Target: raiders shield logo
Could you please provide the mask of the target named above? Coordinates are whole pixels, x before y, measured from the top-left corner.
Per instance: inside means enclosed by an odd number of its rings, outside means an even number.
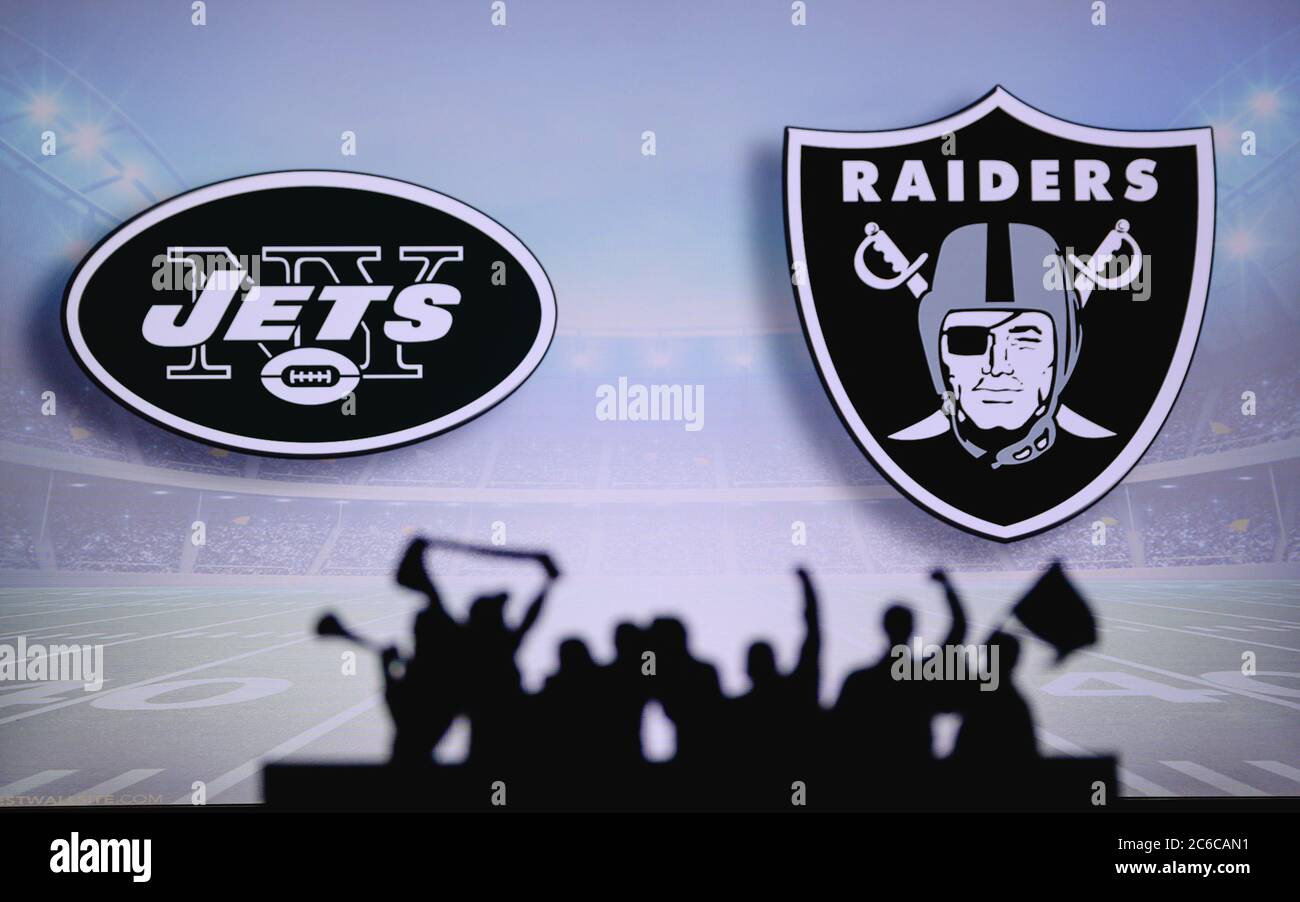
[[[1202,321],[1211,267],[1215,204],[1212,130],[1126,131],[1084,126],[1046,115],[997,88],[973,105],[941,121],[893,131],[845,132],[787,128],[785,151],[786,224],[792,275],[803,326],[826,390],[862,449],[894,485],[928,511],[966,530],[1004,541],[1025,537],[1069,519],[1102,497],[1139,461],[1168,416],[1187,373]]]

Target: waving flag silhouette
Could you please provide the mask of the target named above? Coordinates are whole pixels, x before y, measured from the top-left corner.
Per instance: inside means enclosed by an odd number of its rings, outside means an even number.
[[[1093,615],[1086,601],[1066,575],[1059,562],[1055,562],[1015,606],[1012,612],[1021,623],[1038,637],[1055,648],[1058,663],[1075,650],[1094,644],[1096,640],[1096,628]]]

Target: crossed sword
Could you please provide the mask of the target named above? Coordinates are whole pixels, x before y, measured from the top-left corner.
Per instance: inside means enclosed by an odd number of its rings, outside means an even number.
[[[1137,278],[1142,268],[1142,251],[1129,231],[1129,221],[1120,218],[1086,263],[1072,253],[1067,257],[1076,274],[1074,284],[1082,308],[1096,288],[1114,290],[1126,288]],[[925,252],[911,261],[884,230],[874,221],[865,226],[865,237],[858,247],[854,259],[855,271],[861,281],[869,287],[879,290],[892,290],[904,284],[918,301],[930,288],[929,282],[918,272],[930,256]],[[898,440],[917,440],[941,434],[951,428],[949,414],[941,408],[913,425],[888,436]],[[1084,438],[1112,437],[1114,433],[1061,404],[1056,419],[1059,426],[1066,431]],[[1128,245],[1131,263],[1118,276],[1105,276],[1105,270],[1117,251]],[[878,275],[866,265],[865,251],[873,247],[893,272],[893,276],[883,277]]]

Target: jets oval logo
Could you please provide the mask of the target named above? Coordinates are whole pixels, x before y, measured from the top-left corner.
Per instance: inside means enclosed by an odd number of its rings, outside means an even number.
[[[333,171],[291,171],[248,176],[199,188],[154,207],[121,226],[95,247],[75,272],[64,296],[63,322],[66,338],[79,363],[102,388],[130,409],[174,431],[205,442],[256,453],[306,457],[335,456],[373,451],[417,441],[460,425],[490,409],[522,384],[539,364],[555,332],[556,308],[552,287],[539,262],[511,232],[471,206],[417,185],[375,176]]]

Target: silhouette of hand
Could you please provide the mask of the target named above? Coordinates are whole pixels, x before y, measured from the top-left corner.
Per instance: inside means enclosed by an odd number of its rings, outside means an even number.
[[[327,613],[320,618],[317,624],[316,631],[318,636],[325,637],[340,637],[349,638],[349,633],[334,613]]]
[[[542,552],[535,557],[545,570],[549,578],[554,579],[558,577],[560,572],[552,557],[547,553]]]
[[[396,579],[398,584],[404,587],[420,591],[426,591],[429,584],[429,579],[423,564],[423,555],[429,544],[427,540],[422,538],[416,538],[409,545],[398,568]]]

